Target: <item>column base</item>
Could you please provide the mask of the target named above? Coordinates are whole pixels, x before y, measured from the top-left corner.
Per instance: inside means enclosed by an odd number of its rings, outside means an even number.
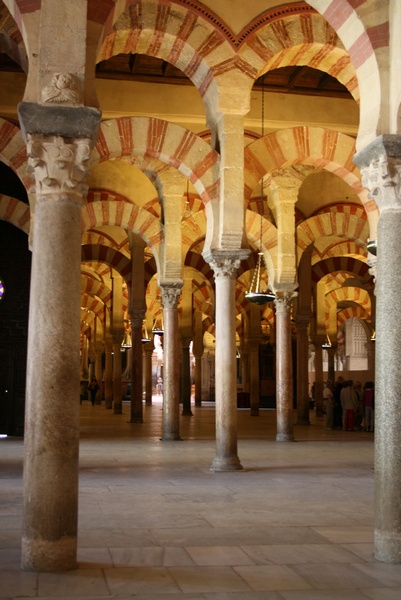
[[[129,422],[130,423],[143,423],[143,418],[141,417],[132,417]]]
[[[209,471],[218,472],[227,472],[234,471],[243,470],[243,468],[238,457],[226,457],[222,458],[218,457],[215,457]]]
[[[49,541],[26,539],[22,538],[22,569],[27,571],[44,572],[57,572],[61,571],[74,570],[78,568],[76,556],[77,546],[77,538],[64,538],[53,542]]]
[[[294,437],[293,434],[280,433],[276,435],[276,441],[281,442],[292,442],[294,441]]]
[[[191,410],[187,411],[182,411],[181,415],[184,416],[193,416],[193,414]]]
[[[401,564],[401,536],[397,534],[392,535],[388,533],[384,533],[375,529],[374,542],[375,540],[374,551],[374,555],[377,560],[382,562],[394,564]]]
[[[122,406],[114,406],[114,414],[122,414]]]

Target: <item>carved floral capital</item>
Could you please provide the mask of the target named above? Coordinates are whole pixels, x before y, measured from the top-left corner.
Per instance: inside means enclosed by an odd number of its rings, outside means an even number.
[[[161,286],[161,293],[163,305],[164,309],[172,309],[177,308],[179,298],[181,294],[181,287]]]
[[[48,197],[57,198],[57,196],[68,197],[81,201],[87,194],[87,189],[86,181],[88,173],[88,163],[90,158],[91,140],[85,139],[67,140],[59,136],[52,136],[46,137],[39,134],[27,134],[28,171],[34,174],[36,186],[36,193],[38,197]]]

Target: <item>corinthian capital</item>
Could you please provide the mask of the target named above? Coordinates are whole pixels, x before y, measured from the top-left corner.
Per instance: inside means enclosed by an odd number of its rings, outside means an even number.
[[[213,270],[216,277],[220,277],[235,278],[238,269],[242,260],[246,259],[249,255],[249,250],[245,249],[234,251],[211,251],[203,255],[206,262],[208,262]]]
[[[167,309],[173,308],[177,308],[179,298],[181,294],[181,287],[167,286],[161,286],[161,294],[163,303],[163,307]]]
[[[297,296],[297,292],[287,290],[283,291],[276,291],[276,297],[274,301],[276,313],[289,313],[291,309],[292,300]]]
[[[354,161],[359,167],[361,171],[363,186],[369,190],[380,210],[380,211],[391,208],[401,208],[401,136],[391,135],[384,135],[379,137],[361,151],[354,157]]]
[[[45,136],[38,134],[27,134],[28,170],[34,174],[36,183],[36,193],[38,197],[53,198],[67,197],[79,202],[86,196],[87,190],[86,180],[88,173],[88,164],[90,157],[91,139],[84,139],[68,140],[59,136]]]

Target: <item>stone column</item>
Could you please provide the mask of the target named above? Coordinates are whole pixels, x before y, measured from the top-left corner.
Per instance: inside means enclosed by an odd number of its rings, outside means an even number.
[[[214,251],[207,258],[214,271],[216,290],[216,308],[215,312],[216,332],[215,365],[216,443],[216,454],[211,467],[211,471],[233,471],[242,469],[237,450],[237,395],[236,372],[236,326],[235,303],[235,278],[237,270],[242,259],[242,251],[233,251],[228,254],[223,251]],[[243,256],[247,256],[248,252],[246,250]]]
[[[293,428],[294,413],[293,406],[293,385],[292,362],[291,325],[290,319],[291,315],[291,301],[295,294],[289,291],[277,291],[275,300],[276,320],[276,404],[277,428],[276,441],[294,441]]]
[[[114,414],[122,414],[122,376],[121,353],[121,342],[124,334],[121,331],[120,334],[113,334],[113,392],[114,410]]]
[[[260,393],[259,376],[259,338],[252,338],[254,337],[248,339],[249,359],[249,373],[250,407],[250,412],[251,416],[259,416]]]
[[[105,340],[105,372],[104,376],[105,382],[105,409],[112,409],[113,395],[113,357],[112,353],[113,349],[113,341],[110,337]]]
[[[332,347],[327,349],[328,357],[328,378],[334,385],[335,379],[335,356],[337,347],[332,345]]]
[[[89,351],[89,343],[88,339],[85,334],[84,336],[83,334],[82,345],[81,368],[81,379],[86,380],[88,379],[89,375],[88,367]]]
[[[361,168],[363,185],[368,188],[380,211],[377,234],[376,295],[376,328],[375,427],[375,556],[378,560],[391,563],[401,563],[401,414],[400,409],[401,387],[401,321],[399,317],[399,296],[401,276],[401,247],[400,243],[401,217],[401,136],[391,135],[382,135],[375,140],[354,157],[356,164]]]
[[[182,338],[181,342],[182,354],[182,396],[183,406],[182,415],[189,416],[193,415],[191,408],[191,392],[190,369],[190,339],[186,338]]]
[[[20,116],[27,142],[28,167],[34,174],[36,185],[36,197],[33,229],[32,266],[30,296],[25,418],[22,545],[22,568],[36,571],[62,571],[76,568],[78,497],[79,406],[80,387],[80,314],[81,210],[87,191],[85,181],[90,153],[91,139],[76,139],[74,134],[67,138],[59,136],[29,133],[29,128],[35,126],[41,131],[40,115],[33,104],[33,115],[26,115],[20,104]],[[61,341],[55,350],[55,340]],[[49,120],[53,116],[46,113]]]
[[[321,418],[324,416],[323,409],[323,391],[324,387],[323,364],[323,358],[322,343],[326,340],[320,336],[316,336],[314,340],[315,350],[315,411],[316,417]]]
[[[180,440],[179,423],[179,396],[180,392],[179,377],[180,370],[178,328],[178,302],[181,291],[181,287],[165,286],[161,286],[162,294],[164,321],[163,352],[164,356],[163,385],[163,422],[162,441]]]
[[[305,319],[297,318],[296,322],[297,328],[297,425],[310,425],[309,412],[309,393],[308,370],[309,339],[308,334],[308,325],[309,319]]]
[[[144,348],[145,360],[145,405],[152,405],[152,356],[154,348],[153,341],[154,340],[150,340],[149,342],[145,344]]]
[[[102,347],[95,346],[95,374],[99,387],[99,389],[96,395],[95,402],[98,405],[100,405],[102,401],[102,389],[103,385],[102,378]]]
[[[202,358],[204,350],[203,341],[202,313],[195,309],[194,316],[194,324],[193,347],[193,352],[195,359],[195,406],[201,406],[202,402]]]
[[[142,343],[142,327],[144,315],[144,311],[137,311],[131,310],[132,351],[131,385],[131,413],[130,422],[143,422],[143,374]]]

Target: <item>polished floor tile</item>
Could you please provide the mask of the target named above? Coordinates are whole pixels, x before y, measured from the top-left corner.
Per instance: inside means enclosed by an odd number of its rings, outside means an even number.
[[[373,556],[373,436],[364,432],[325,431],[323,422],[311,414],[311,425],[294,429],[296,443],[275,443],[275,412],[262,410],[258,418],[251,417],[248,410],[238,410],[238,449],[243,471],[216,474],[210,470],[215,451],[214,406],[193,407],[194,417],[180,417],[181,442],[160,442],[162,415],[160,398],[151,406],[144,406],[144,424],[129,423],[129,405],[123,404],[123,415],[115,415],[101,406],[81,405],[81,422],[78,551],[78,569],[70,572],[37,574],[21,571],[22,473],[23,439],[0,440],[0,599],[15,600],[134,600],[399,600],[401,596],[401,565],[380,564]]]

